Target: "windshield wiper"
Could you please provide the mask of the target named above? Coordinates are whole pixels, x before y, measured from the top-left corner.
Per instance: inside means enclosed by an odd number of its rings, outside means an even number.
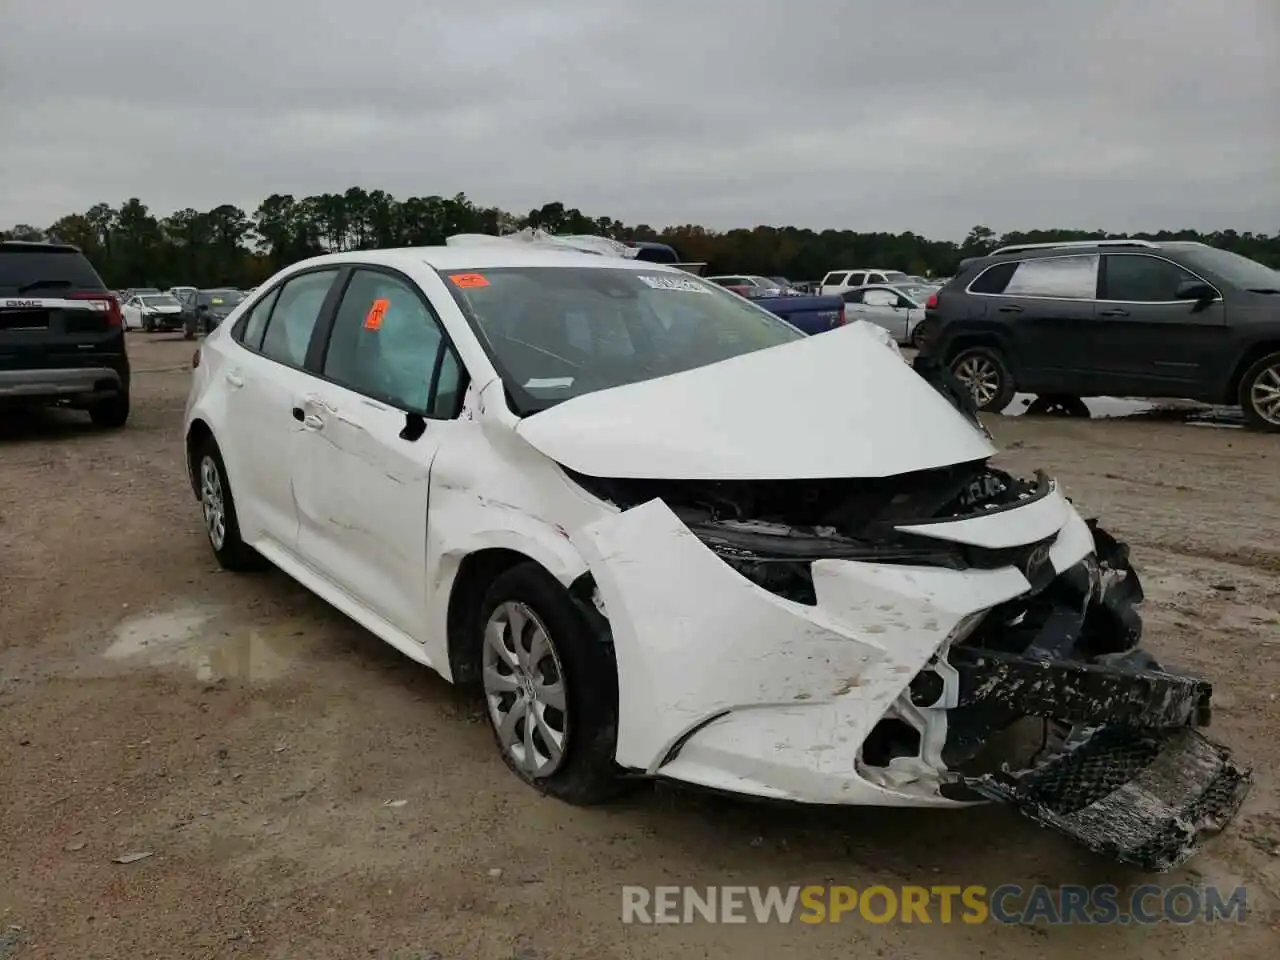
[[[43,287],[68,287],[73,286],[71,281],[63,279],[43,279],[27,283],[18,287],[15,292],[19,294],[27,292],[31,290]]]
[[[1280,289],[1274,288],[1248,288],[1248,291],[1261,294],[1272,295],[1280,295]]]

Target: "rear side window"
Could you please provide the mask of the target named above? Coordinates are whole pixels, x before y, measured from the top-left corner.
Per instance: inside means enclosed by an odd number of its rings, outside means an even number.
[[[62,290],[93,291],[106,290],[103,282],[83,254],[74,251],[31,249],[0,245],[0,293],[7,295],[26,293],[47,295]]]
[[[1018,262],[1007,262],[993,265],[985,270],[969,285],[968,289],[974,293],[994,295],[1003,293],[1017,266]]]
[[[1034,259],[997,264],[988,268],[968,286],[970,292],[982,294],[1059,299],[1093,299],[1096,291],[1099,260],[1098,255],[1085,255]]]
[[[865,291],[860,289],[858,290],[848,291],[843,294],[844,301],[851,304],[862,303],[865,295]]]
[[[1110,255],[1105,258],[1105,273],[1100,298],[1105,300],[1155,303],[1176,301],[1178,287],[1184,282],[1197,280],[1191,274],[1168,260],[1144,255]]]
[[[251,309],[237,324],[233,332],[233,337],[255,351],[261,349],[263,336],[272,308],[279,296],[281,288],[276,288]]]
[[[882,289],[871,289],[866,292],[863,301],[866,305],[873,306],[897,306],[899,299],[899,295],[891,291]]]
[[[303,274],[287,281],[281,289],[275,309],[271,312],[263,340],[261,351],[265,356],[300,369],[304,364],[311,337],[326,297],[339,270],[333,269]]]
[[[845,272],[829,273],[826,278],[822,281],[822,285],[844,285],[844,279],[847,275]]]
[[[867,283],[867,278],[865,273],[851,273],[848,278],[847,284],[851,286],[861,286]]]

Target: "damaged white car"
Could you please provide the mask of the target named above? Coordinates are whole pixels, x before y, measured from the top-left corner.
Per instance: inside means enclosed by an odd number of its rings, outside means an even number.
[[[823,804],[953,806],[999,800],[1105,854],[1157,871],[1180,862],[1239,809],[1251,775],[1197,730],[1209,720],[1209,683],[1165,670],[1139,648],[1141,590],[1123,546],[1082,518],[1049,477],[1017,478],[992,467],[990,439],[945,395],[857,323],[809,338],[748,301],[680,270],[617,256],[548,249],[541,243],[487,242],[426,249],[351,252],[310,259],[275,275],[204,341],[197,353],[184,431],[190,476],[218,562],[234,570],[271,562],[402,652],[453,681],[480,685],[500,752],[513,771],[540,790],[576,804],[603,801],[639,777],[664,778],[753,796]],[[995,739],[1029,717],[1043,727],[1043,742],[1029,758],[1001,765],[984,755]]]

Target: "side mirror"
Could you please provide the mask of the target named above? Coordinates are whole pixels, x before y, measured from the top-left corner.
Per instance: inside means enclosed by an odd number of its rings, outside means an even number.
[[[1204,302],[1210,301],[1216,298],[1217,294],[1215,289],[1207,283],[1197,280],[1190,280],[1180,283],[1175,293],[1176,299]]]

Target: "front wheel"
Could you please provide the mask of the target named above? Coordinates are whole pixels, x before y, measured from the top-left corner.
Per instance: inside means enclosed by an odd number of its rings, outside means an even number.
[[[1239,399],[1246,421],[1252,428],[1267,432],[1280,432],[1280,352],[1275,352],[1260,359],[1245,372],[1239,388]]]
[[[576,805],[592,805],[612,799],[628,787],[615,762],[617,730],[617,676],[611,648],[594,636],[564,587],[538,564],[526,561],[497,576],[487,592],[476,619],[486,711],[503,760],[515,774],[541,792]]]
[[[1002,412],[1012,400],[1016,391],[1014,380],[1000,351],[994,347],[978,346],[963,350],[955,356],[950,365],[951,373],[970,390],[979,409],[983,411]]]

